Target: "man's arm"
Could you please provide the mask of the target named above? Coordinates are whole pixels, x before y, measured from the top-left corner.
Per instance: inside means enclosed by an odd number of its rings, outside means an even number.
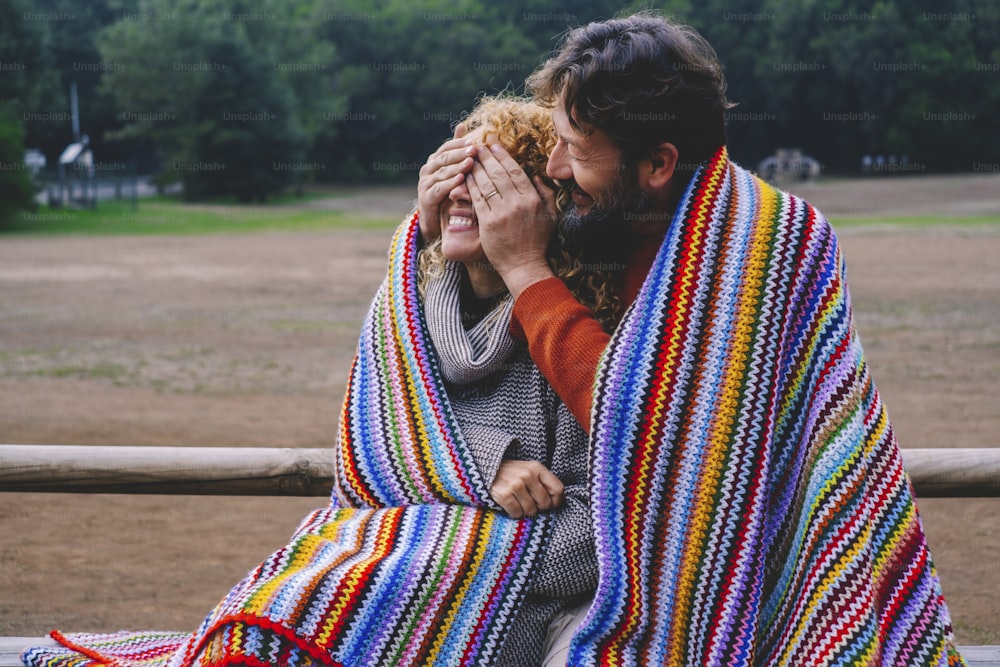
[[[591,403],[597,364],[610,339],[590,310],[579,303],[565,285],[554,274],[547,262],[546,250],[557,223],[553,192],[538,180],[533,184],[518,164],[500,146],[484,147],[469,146],[469,153],[477,158],[467,181],[479,222],[481,242],[485,253],[515,299],[512,329],[515,336],[527,341],[532,359],[583,428],[589,432]]]
[[[589,435],[590,429],[590,414],[598,361],[610,341],[610,337],[586,307],[579,303],[560,279],[553,277],[533,284],[525,289],[514,305],[511,328],[515,337],[527,341],[531,358],[578,422]]]

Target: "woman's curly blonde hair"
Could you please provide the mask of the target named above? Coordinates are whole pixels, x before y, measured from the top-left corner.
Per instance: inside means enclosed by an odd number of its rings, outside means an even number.
[[[569,198],[569,191],[545,174],[548,157],[557,142],[550,111],[528,98],[509,96],[486,96],[480,99],[476,106],[461,122],[466,133],[482,129],[482,143],[499,143],[525,171],[530,180],[539,175],[547,185],[555,189],[557,208],[562,210]],[[580,259],[580,251],[558,232],[549,245],[547,252],[548,263],[556,275],[565,282],[578,301],[591,310],[608,333],[613,329],[623,313],[620,298],[614,293],[611,272],[603,269],[588,270]],[[419,261],[419,286],[422,293],[427,281],[442,274],[446,263],[439,238],[422,252]]]

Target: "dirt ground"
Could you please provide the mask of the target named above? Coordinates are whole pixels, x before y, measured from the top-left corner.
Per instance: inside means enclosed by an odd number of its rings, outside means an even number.
[[[0,239],[0,443],[332,447],[344,384],[363,313],[382,275],[390,230],[305,232],[183,237],[9,237]],[[798,188],[829,215],[904,213],[941,216],[941,225],[923,228],[845,226],[841,232],[858,327],[902,447],[997,447],[1000,437],[1000,226],[948,225],[954,215],[1000,214],[1000,179],[992,175],[966,178],[917,177],[808,185]],[[234,498],[171,496],[0,494],[0,635],[39,635],[51,630],[192,629],[234,582],[290,535],[300,518],[324,499]],[[919,506],[961,643],[1000,643],[1000,499],[922,499]],[[361,192],[328,205],[405,214],[412,192],[395,189]]]

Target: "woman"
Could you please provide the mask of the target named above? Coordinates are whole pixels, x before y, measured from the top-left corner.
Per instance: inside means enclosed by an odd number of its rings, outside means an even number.
[[[468,191],[459,178],[442,197],[429,192],[441,180],[421,178],[420,210],[434,205],[439,239],[421,250],[420,227],[432,223],[415,214],[398,229],[390,251],[389,272],[366,318],[346,394],[336,455],[336,481],[331,505],[308,515],[290,540],[235,587],[193,634],[53,635],[72,650],[62,664],[78,664],[81,653],[96,660],[139,659],[145,664],[540,665],[549,620],[595,589],[597,572],[586,490],[587,442],[585,434],[508,331],[512,303],[482,253]],[[485,99],[462,125],[473,141],[498,142],[533,175],[544,174],[545,158],[554,140],[547,111],[523,100]],[[595,276],[585,276],[556,242],[551,253],[555,267],[579,286],[580,298],[605,307]],[[26,664],[60,664],[40,649],[25,655]]]
[[[483,477],[493,480],[490,496],[513,518],[555,508],[553,534],[529,594],[508,639],[507,646],[537,646],[540,632],[556,614],[567,613],[567,602],[594,589],[596,576],[585,479],[587,459],[585,434],[539,372],[522,344],[516,343],[509,330],[513,302],[498,274],[489,264],[481,245],[470,193],[462,179],[453,180],[445,201],[435,201],[432,191],[436,183],[448,180],[447,167],[440,174],[431,167],[422,174],[418,197],[423,211],[437,211],[436,224],[421,224],[422,235],[440,234],[421,255],[421,282],[427,323],[449,395]],[[551,181],[544,178],[545,162],[555,140],[548,112],[532,103],[509,98],[484,100],[462,127],[463,142],[510,145],[512,155],[551,205],[559,204]],[[559,276],[574,286],[581,299],[606,318],[612,317],[617,305],[602,288],[609,276],[584,272],[559,237],[550,246],[550,261]],[[508,664],[538,664],[538,654],[524,653]],[[520,431],[512,440],[512,426]],[[441,151],[454,150],[448,143]]]

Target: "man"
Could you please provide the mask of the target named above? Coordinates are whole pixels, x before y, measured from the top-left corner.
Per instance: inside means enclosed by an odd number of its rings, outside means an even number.
[[[573,184],[572,203],[562,219],[568,233],[614,234],[634,236],[632,256],[627,259],[622,288],[628,303],[634,299],[674,214],[678,200],[696,164],[706,161],[725,143],[724,112],[730,106],[725,97],[725,82],[713,48],[692,29],[649,16],[597,23],[570,34],[561,53],[547,63],[527,81],[530,90],[553,109],[553,119],[559,139],[548,165],[549,176]],[[609,339],[581,306],[574,307],[569,291],[556,281],[543,256],[551,231],[546,223],[545,202],[522,182],[508,157],[481,150],[469,184],[474,196],[498,192],[480,207],[489,210],[480,223],[485,250],[518,302],[515,317],[541,358],[565,355],[567,346],[578,351],[576,362],[551,374],[583,425],[588,427],[594,368]],[[600,49],[598,57],[585,56],[589,49]],[[644,86],[635,85],[639,77],[647,79]],[[495,183],[490,178],[490,172],[500,174]]]
[[[565,232],[629,237],[619,290],[629,309],[612,335],[603,331],[544,265],[544,248],[555,224],[550,192],[528,180],[503,150],[462,148],[458,139],[443,147],[433,170],[442,181],[466,179],[478,217],[483,249],[516,299],[512,329],[526,340],[533,360],[591,436],[591,495],[601,580],[594,601],[573,637],[568,664],[695,665],[962,664],[888,417],[871,379],[854,329],[837,240],[823,216],[803,201],[771,188],[729,161],[724,144],[725,80],[712,47],[693,30],[648,13],[588,25],[570,32],[558,53],[527,80],[530,92],[551,108],[559,141],[549,161],[548,174],[573,185],[572,201],[562,218]]]

